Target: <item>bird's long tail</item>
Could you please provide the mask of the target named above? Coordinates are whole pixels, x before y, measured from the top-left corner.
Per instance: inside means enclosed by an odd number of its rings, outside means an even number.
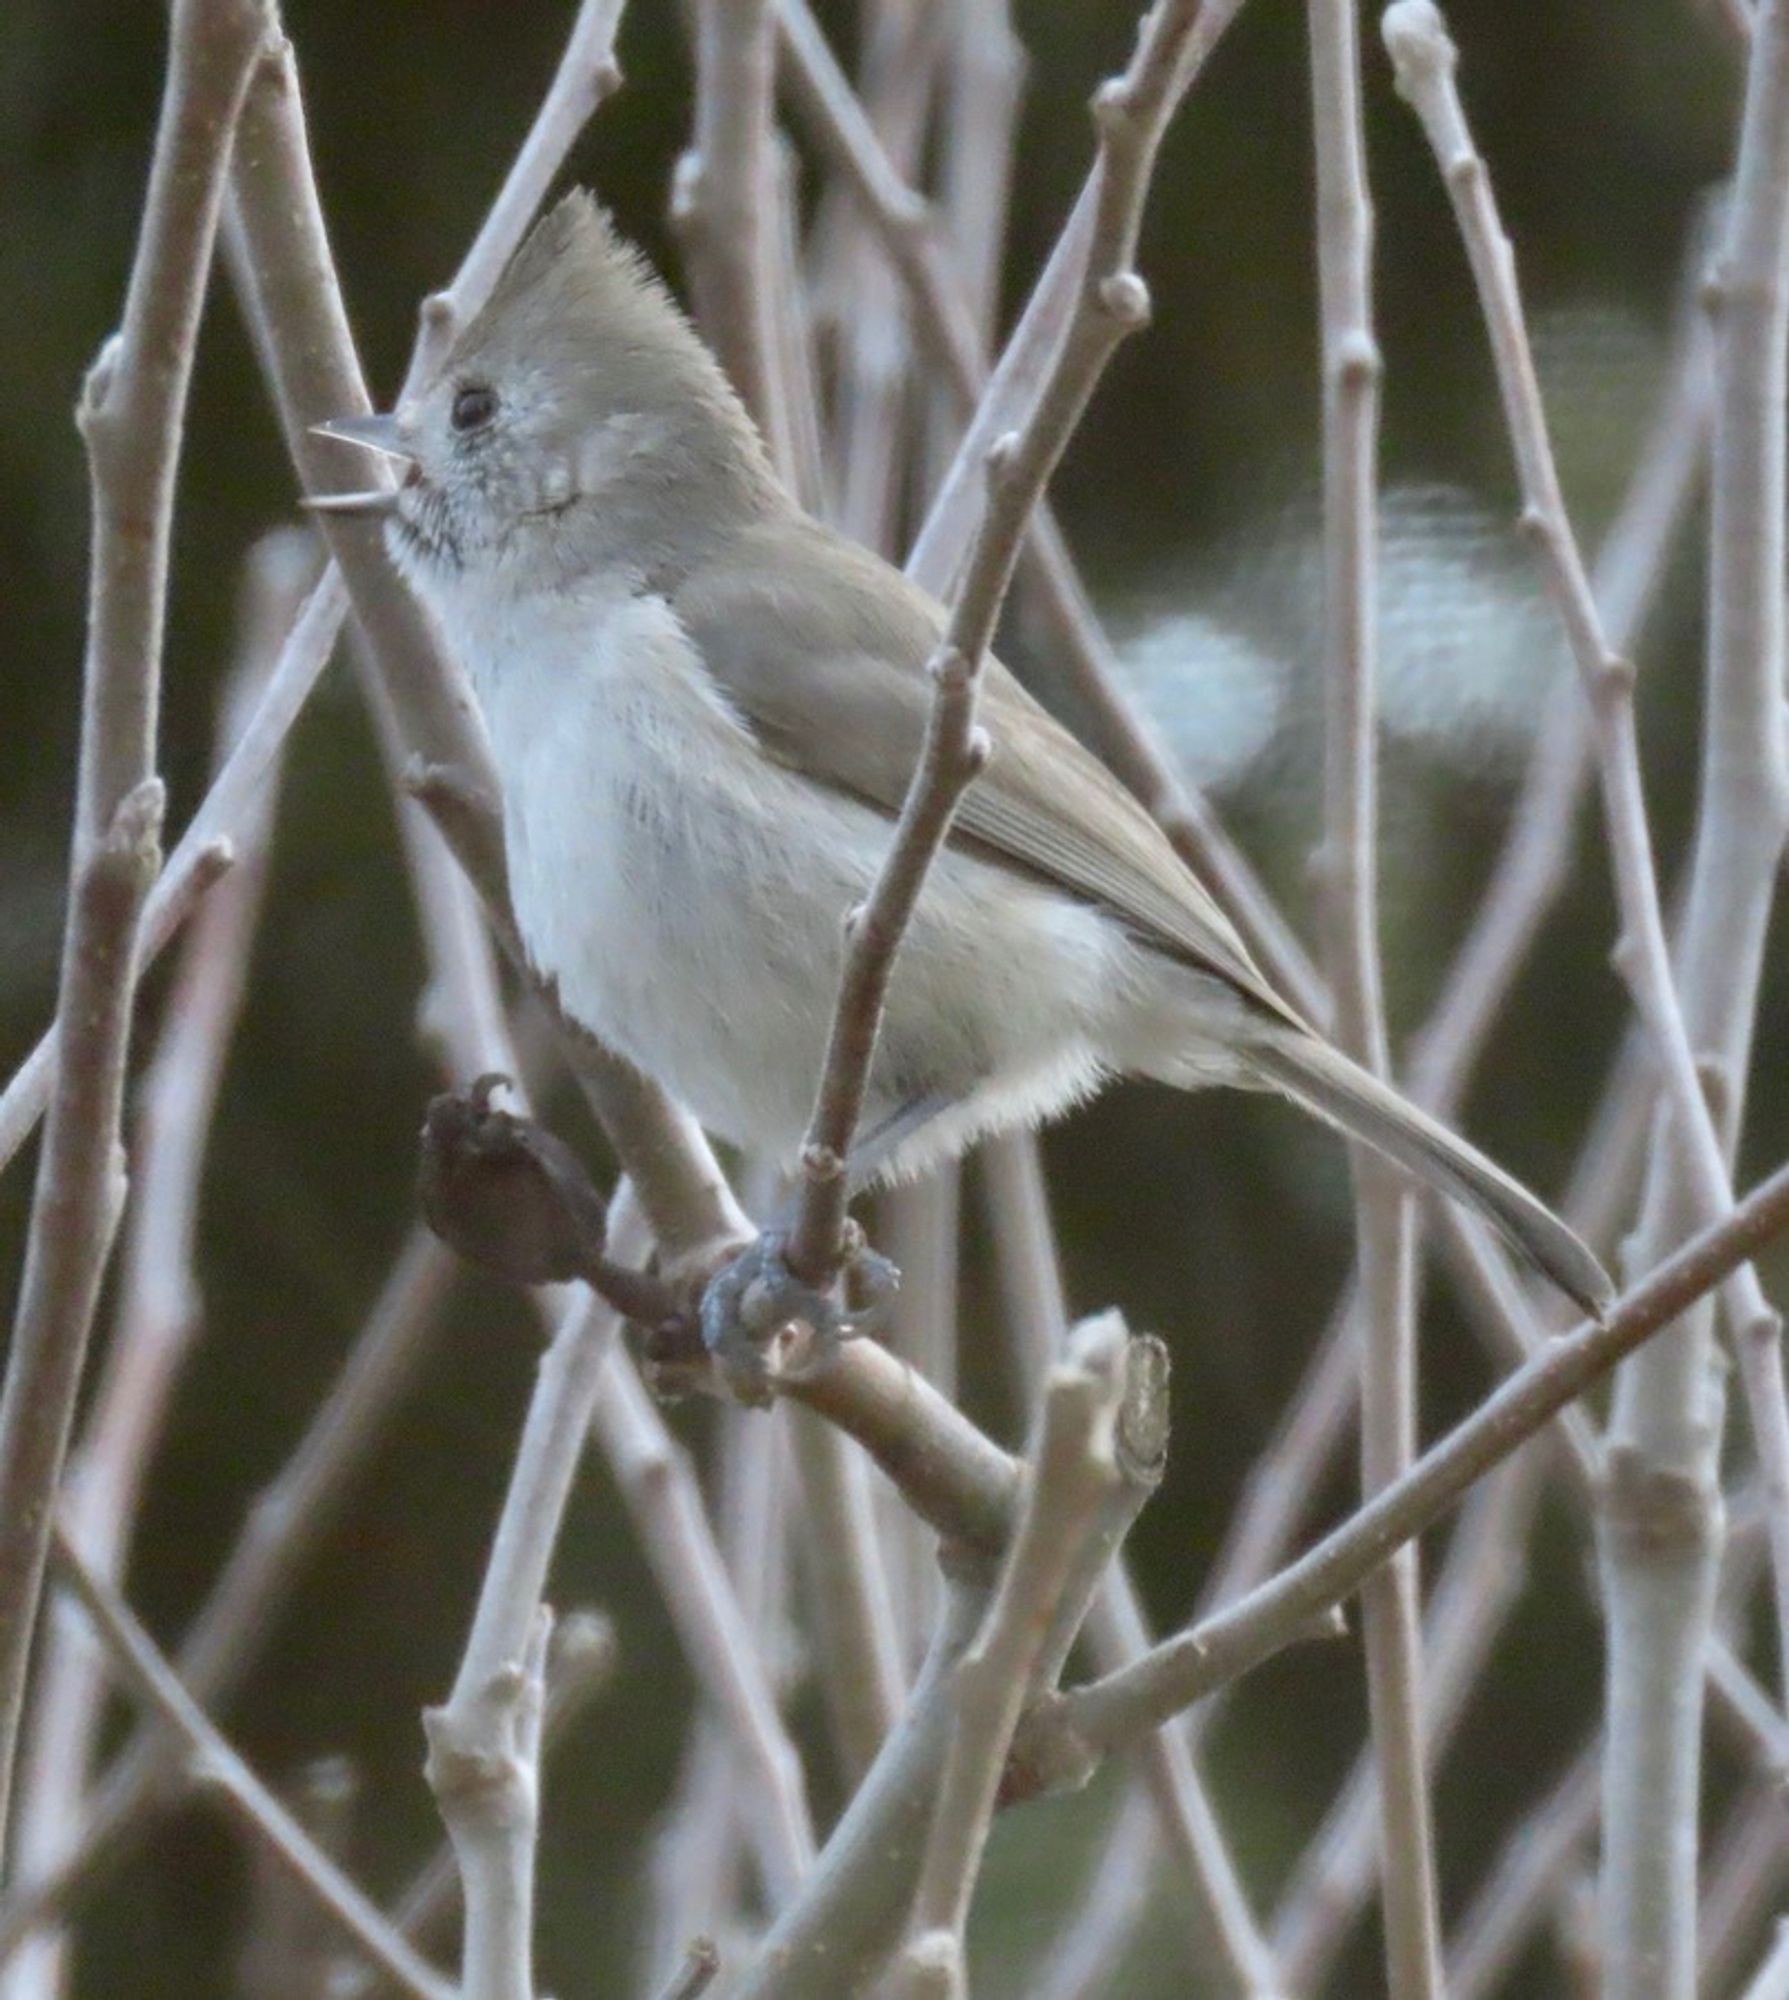
[[[1475,1149],[1315,1034],[1276,1025],[1250,1046],[1249,1061],[1260,1077],[1311,1113],[1382,1154],[1420,1180],[1465,1203],[1488,1219],[1532,1264],[1583,1309],[1598,1318],[1614,1294],[1608,1275],[1588,1247],[1542,1202]]]

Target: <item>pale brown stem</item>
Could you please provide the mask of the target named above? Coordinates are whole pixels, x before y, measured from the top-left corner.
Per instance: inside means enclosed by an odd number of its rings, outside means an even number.
[[[252,65],[272,24],[265,0],[178,0],[170,19],[166,84],[122,322],[88,373],[77,414],[89,461],[93,522],[77,797],[57,1010],[67,1027],[51,1092],[0,1407],[0,1857],[4,1856],[27,1668],[39,1613],[52,1516],[103,1273],[124,1194],[120,1132],[144,904],[161,863],[162,786],[155,775],[156,729],[175,480],[200,317],[231,149]]]
[[[64,1521],[95,1571],[118,1582],[127,1567],[143,1485],[162,1435],[171,1394],[199,1330],[201,1306],[194,1257],[200,1183],[222,1074],[239,1014],[264,883],[278,772],[274,772],[243,828],[230,877],[203,905],[185,939],[156,1053],[145,1075],[139,1121],[136,1186],[121,1257],[120,1304],[92,1406],[65,1478]],[[20,1879],[37,1878],[58,1865],[78,1842],[107,1683],[86,1622],[53,1607],[39,1661],[15,1827],[15,1863]],[[218,764],[236,740],[317,566],[309,538],[285,529],[256,545],[246,568],[236,670],[227,686],[218,735]],[[56,1986],[60,1942],[48,1938],[0,1979],[0,1991],[18,1999]]]

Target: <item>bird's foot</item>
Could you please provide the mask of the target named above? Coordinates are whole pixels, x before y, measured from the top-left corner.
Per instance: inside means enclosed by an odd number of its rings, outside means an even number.
[[[851,1224],[839,1284],[822,1289],[797,1276],[785,1261],[786,1235],[776,1230],[761,1234],[709,1280],[700,1303],[703,1342],[732,1389],[743,1402],[769,1403],[772,1374],[799,1375],[821,1366],[843,1340],[875,1334],[885,1322],[901,1279],[896,1265],[868,1247],[859,1228]]]

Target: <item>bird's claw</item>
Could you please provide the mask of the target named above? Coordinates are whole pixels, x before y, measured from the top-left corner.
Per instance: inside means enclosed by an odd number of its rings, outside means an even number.
[[[784,1331],[799,1324],[808,1330],[808,1339],[794,1363],[780,1365],[778,1372],[798,1375],[822,1364],[843,1340],[874,1334],[885,1320],[899,1283],[899,1271],[891,1261],[866,1247],[859,1233],[848,1247],[843,1287],[822,1289],[796,1276],[785,1260],[786,1236],[766,1231],[711,1278],[700,1300],[700,1321],[704,1344],[738,1397],[759,1404],[770,1401],[771,1358]],[[858,1303],[848,1304],[840,1291],[854,1294]]]

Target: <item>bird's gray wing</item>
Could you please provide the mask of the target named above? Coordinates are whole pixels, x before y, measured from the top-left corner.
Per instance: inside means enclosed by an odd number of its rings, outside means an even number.
[[[763,529],[734,538],[723,557],[700,568],[673,595],[672,606],[712,675],[769,756],[893,815],[902,803],[920,754],[932,691],[923,669],[944,628],[937,602],[873,555],[816,524],[785,518],[775,525],[774,552]],[[1156,948],[1220,977],[1278,1018],[1304,1025],[1268,984],[1220,908],[1174,852],[1156,823],[1109,771],[990,657],[983,676],[979,715],[993,742],[992,760],[962,800],[951,837],[1107,910]]]

